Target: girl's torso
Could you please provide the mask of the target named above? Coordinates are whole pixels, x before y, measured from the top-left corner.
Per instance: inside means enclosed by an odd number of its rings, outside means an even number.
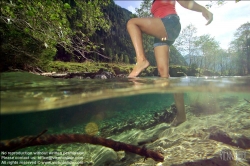
[[[175,0],[155,0],[152,5],[151,10],[151,12],[155,18],[156,17],[162,18],[167,16],[168,15],[173,14],[177,14],[176,10],[175,9]]]

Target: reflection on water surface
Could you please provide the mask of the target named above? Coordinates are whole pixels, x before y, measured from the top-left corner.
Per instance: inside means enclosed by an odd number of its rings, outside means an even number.
[[[68,106],[72,106],[102,99],[126,96],[155,93],[198,92],[216,92],[220,93],[233,92],[235,93],[240,92],[250,92],[250,77],[199,77],[201,78],[191,77],[175,78],[165,79],[157,77],[143,78],[131,78],[129,79],[125,78],[101,80],[102,79],[57,79],[34,75],[29,73],[16,72],[14,73],[1,73],[1,114],[11,113],[15,113],[46,110],[65,107]]]

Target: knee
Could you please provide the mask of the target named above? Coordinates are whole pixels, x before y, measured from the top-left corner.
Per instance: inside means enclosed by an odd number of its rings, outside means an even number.
[[[133,18],[127,21],[127,29],[131,28],[130,27],[135,25],[135,19]]]

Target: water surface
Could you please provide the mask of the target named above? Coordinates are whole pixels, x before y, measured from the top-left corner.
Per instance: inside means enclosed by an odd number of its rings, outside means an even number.
[[[242,93],[250,93],[250,77],[188,77],[164,79],[157,77],[126,79],[128,78],[110,79],[105,80],[97,79],[58,79],[35,75],[30,73],[16,72],[12,72],[10,73],[1,73],[1,114],[3,114],[42,111],[70,106],[78,105],[89,102],[104,99],[135,95],[157,93],[173,93],[202,92],[225,93],[229,92]]]

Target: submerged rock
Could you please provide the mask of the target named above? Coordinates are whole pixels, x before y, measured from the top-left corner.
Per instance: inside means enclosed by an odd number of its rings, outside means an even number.
[[[224,143],[230,145],[245,149],[249,149],[250,147],[250,137],[248,137],[245,135],[233,133],[227,132],[220,130],[217,129],[217,130],[211,132],[209,136],[209,140],[210,139]]]
[[[93,78],[98,79],[106,79],[108,78],[104,75],[97,75]]]

